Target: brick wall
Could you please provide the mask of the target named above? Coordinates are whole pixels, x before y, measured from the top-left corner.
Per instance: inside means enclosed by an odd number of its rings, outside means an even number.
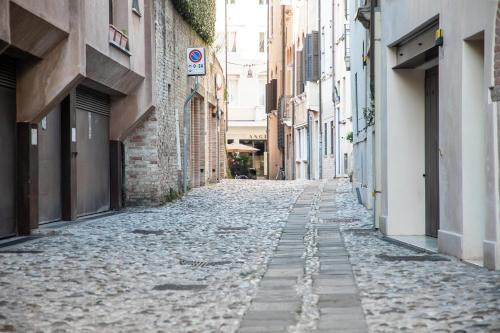
[[[155,108],[150,115],[141,121],[124,141],[125,151],[125,205],[157,205],[162,203],[171,189],[181,191],[178,167],[175,113],[177,109],[179,116],[181,163],[183,152],[183,108],[184,100],[194,85],[194,78],[187,78],[186,65],[186,48],[194,46],[206,47],[208,57],[214,56],[208,47],[175,10],[170,0],[155,0],[153,8],[154,36],[154,76]],[[205,184],[205,177],[199,173],[201,169],[205,170],[205,154],[210,148],[205,147],[205,125],[207,95],[211,94],[215,96],[215,88],[211,85],[215,71],[222,72],[219,64],[212,59],[217,66],[204,77],[200,78],[200,93],[191,106],[192,115],[191,122],[196,119],[191,130],[191,139],[188,178],[194,182],[190,186],[199,186]]]

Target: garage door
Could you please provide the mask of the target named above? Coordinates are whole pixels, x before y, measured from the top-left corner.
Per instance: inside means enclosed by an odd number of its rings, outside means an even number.
[[[77,216],[83,216],[108,211],[110,208],[110,174],[109,135],[109,124],[110,104],[108,96],[86,88],[79,88],[77,91],[76,106],[77,142]]]
[[[47,115],[38,125],[39,184],[39,222],[43,223],[60,220],[62,216],[61,179],[61,110],[59,105]]]
[[[7,237],[16,234],[15,192],[16,166],[15,160],[16,160],[15,150],[16,142],[16,89],[16,79],[15,62],[11,59],[4,56],[0,56],[0,155],[0,237]]]

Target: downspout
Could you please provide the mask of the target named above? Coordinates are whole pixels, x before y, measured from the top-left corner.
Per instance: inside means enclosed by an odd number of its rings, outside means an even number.
[[[307,168],[308,176],[308,180],[311,180],[311,150],[312,146],[311,141],[311,135],[310,131],[311,123],[310,109],[308,109],[307,112],[307,145],[308,149],[307,154],[307,159],[308,163]]]
[[[190,141],[189,129],[190,117],[190,113],[188,108],[190,102],[197,92],[199,85],[198,76],[195,79],[195,86],[191,93],[186,99],[184,103],[183,119],[184,127],[184,145],[183,168],[183,192],[187,194],[187,183],[188,161],[188,148]]]
[[[373,112],[378,112],[375,109],[375,26],[376,22],[375,17],[375,9],[377,0],[371,0],[370,5],[370,96],[370,102],[373,106],[374,110]],[[374,140],[372,151],[374,164],[373,180],[374,194],[373,192],[374,202],[373,227],[377,229],[377,216],[377,199],[379,189],[377,189],[377,166],[376,159],[377,161],[376,153],[377,149],[376,148],[377,141],[374,137],[379,134],[375,132],[375,127],[373,124]]]
[[[282,5],[282,23],[281,21],[282,27],[282,71],[281,80],[282,78],[281,96],[283,103],[283,109],[284,107],[284,102],[286,102],[285,98],[286,92],[285,88],[286,82],[286,44],[285,13],[285,5]],[[284,168],[285,166],[285,148],[283,143],[283,149],[281,153],[281,167]],[[279,111],[280,106],[278,106],[278,126],[283,127],[285,125],[279,122],[283,120],[283,114],[281,114],[281,120],[280,118],[280,109]],[[281,132],[284,134],[284,127]]]
[[[334,178],[337,178],[337,151],[338,149],[337,144],[338,120],[338,116],[336,110],[337,108],[335,95],[336,79],[336,69],[335,62],[336,58],[335,36],[335,26],[336,22],[335,17],[335,2],[336,1],[332,0],[332,39],[331,37],[332,43],[332,93],[333,111],[335,127],[335,133],[331,133],[335,138],[336,143],[334,146],[333,157],[334,155]],[[333,132],[333,127],[332,130]]]
[[[319,125],[319,143],[318,147],[319,151],[318,155],[319,159],[318,163],[319,165],[319,179],[323,179],[323,167],[322,169],[323,161],[323,132],[322,113],[323,109],[322,104],[322,56],[321,48],[322,48],[321,38],[322,40],[321,13],[321,0],[318,0],[318,32],[319,32],[318,36],[319,60],[318,58],[319,66]]]
[[[270,59],[270,35],[269,37],[270,25],[269,23],[270,19],[270,1],[267,1],[267,42],[266,40],[267,48],[266,52],[267,58],[267,62],[266,77],[267,75],[266,86],[269,84],[270,76],[269,77]],[[267,108],[267,104],[266,106],[266,144],[267,154],[266,158],[267,162],[267,170],[265,170],[267,173],[267,178],[270,179],[269,174],[270,174],[269,155],[270,150],[269,139],[269,114]],[[267,96],[266,97],[266,105],[268,100]],[[226,5],[227,8],[227,1],[225,1]],[[265,93],[267,94],[267,88]]]
[[[292,125],[291,129],[292,147],[292,158],[291,162],[292,168],[292,180],[295,180],[296,175],[295,172],[295,161],[296,157],[295,136],[295,103],[296,102],[292,101]],[[292,87],[292,95],[295,96],[296,94],[296,66],[295,68],[296,62],[296,50],[294,45],[293,50],[293,54]]]

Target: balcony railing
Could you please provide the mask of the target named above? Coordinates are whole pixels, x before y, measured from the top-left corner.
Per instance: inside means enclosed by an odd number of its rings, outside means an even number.
[[[120,49],[125,52],[125,53],[130,54],[129,49],[129,39],[127,35],[114,26],[110,24],[109,27],[109,40],[110,44]]]

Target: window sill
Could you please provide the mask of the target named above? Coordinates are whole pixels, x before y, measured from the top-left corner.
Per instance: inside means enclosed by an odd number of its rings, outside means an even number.
[[[115,42],[113,41],[109,41],[109,44],[114,47],[121,51],[122,52],[128,55],[128,56],[132,56],[132,54],[129,50],[125,49]]]

